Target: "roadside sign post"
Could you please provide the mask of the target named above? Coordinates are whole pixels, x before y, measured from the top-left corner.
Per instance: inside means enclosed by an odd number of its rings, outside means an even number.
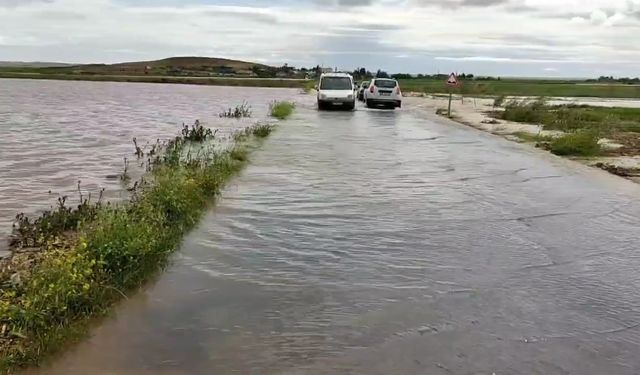
[[[449,88],[449,94],[448,109],[447,114],[450,119],[451,117],[451,113],[452,93],[452,89],[453,87],[457,87],[459,84],[459,82],[455,73],[451,73],[447,80],[447,85]]]

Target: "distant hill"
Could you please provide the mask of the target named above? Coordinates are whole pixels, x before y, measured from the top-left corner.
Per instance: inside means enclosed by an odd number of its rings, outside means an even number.
[[[7,74],[31,74],[48,75],[81,76],[168,77],[227,77],[250,78],[305,78],[307,73],[286,65],[275,67],[257,63],[223,58],[197,57],[172,57],[164,59],[149,61],[129,62],[110,64],[75,64],[37,63],[38,65],[28,65],[33,63],[8,63],[9,65],[0,65],[0,72]]]
[[[138,75],[201,76],[226,75],[240,75],[249,76],[254,75],[256,71],[274,69],[266,65],[243,61],[220,58],[198,57],[172,57],[160,60],[118,63],[116,64],[90,64],[69,66],[57,69],[61,73],[93,74],[110,75]]]
[[[10,67],[33,68],[57,67],[63,67],[72,66],[73,64],[62,63],[52,62],[31,62],[9,61],[0,61],[0,67]]]

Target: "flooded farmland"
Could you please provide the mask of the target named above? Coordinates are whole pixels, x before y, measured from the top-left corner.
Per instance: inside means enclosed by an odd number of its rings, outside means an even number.
[[[141,145],[179,135],[182,123],[191,124],[198,119],[208,126],[216,128],[239,127],[248,125],[266,117],[270,100],[297,98],[297,90],[223,87],[204,87],[180,85],[18,80],[1,79],[0,87],[0,256],[6,248],[6,237],[10,233],[12,221],[18,212],[35,213],[47,208],[61,195],[68,195],[70,204],[76,203],[78,180],[85,193],[92,192],[95,197],[103,187],[108,198],[118,199],[123,188],[117,176],[124,171],[124,156],[134,160],[132,139],[136,136]],[[240,120],[219,118],[219,112],[246,101],[252,106],[253,118]]]
[[[300,102],[295,115],[279,127],[253,156],[251,165],[227,187],[220,202],[186,239],[166,272],[116,308],[112,316],[94,328],[90,337],[40,369],[28,370],[26,374],[78,374],[494,374],[636,374],[640,368],[640,288],[637,223],[640,216],[639,186],[407,107],[396,112],[359,109],[354,112],[318,112],[313,109],[313,97],[298,97],[296,91],[237,89],[237,99],[264,106],[273,96],[292,97]],[[226,88],[158,86],[164,99],[182,95],[197,104],[181,104],[184,112],[166,112],[151,101],[137,119],[154,135],[153,123],[171,135],[186,115],[217,123],[218,97],[202,93]],[[123,128],[121,146],[107,145],[101,156],[117,170],[132,136],[142,136],[133,129]],[[65,170],[78,167],[65,186],[72,191],[78,173],[87,181],[108,173],[99,158],[82,168],[67,160]],[[85,118],[108,135],[112,116],[107,110]],[[23,191],[37,177],[24,171]],[[155,90],[154,85],[141,85],[140,90]],[[99,91],[103,84],[85,84]],[[82,93],[83,87],[62,89]],[[133,92],[128,100],[144,95]]]

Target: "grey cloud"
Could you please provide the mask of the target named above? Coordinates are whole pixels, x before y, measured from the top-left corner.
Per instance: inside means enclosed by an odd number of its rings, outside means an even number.
[[[397,31],[407,28],[401,25],[381,24],[372,24],[364,23],[362,24],[357,24],[346,26],[334,27],[334,29],[347,31],[360,32],[370,32],[393,31]]]
[[[35,3],[50,3],[54,1],[52,0],[0,0],[0,7],[13,7],[24,6]]]
[[[61,21],[82,20],[88,18],[84,14],[76,12],[71,11],[55,10],[48,10],[46,11],[42,11],[34,12],[33,16],[42,19],[53,19]]]
[[[466,6],[476,6],[480,7],[487,6],[492,6],[504,4],[508,2],[508,0],[462,0],[459,5]]]
[[[443,0],[410,0],[410,3],[417,6],[428,7],[428,6],[443,7],[488,7],[506,5],[510,3],[510,0]]]
[[[245,20],[250,20],[263,23],[278,23],[278,19],[275,15],[259,12],[252,12],[244,11],[240,12],[217,10],[213,10],[209,11],[200,12],[200,13],[208,16],[217,17],[230,17],[237,18]]]
[[[377,0],[312,0],[316,5],[330,7],[355,7],[368,6],[374,4]]]

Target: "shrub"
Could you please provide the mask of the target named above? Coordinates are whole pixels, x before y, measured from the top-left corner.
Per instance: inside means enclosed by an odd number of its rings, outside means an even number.
[[[274,127],[273,125],[265,124],[257,124],[257,125],[251,128],[252,132],[253,135],[259,138],[264,138],[268,136],[273,131]]]
[[[534,101],[526,100],[521,101],[515,100],[510,101],[505,105],[505,109],[502,115],[502,119],[510,121],[539,124],[543,123],[546,115],[546,102],[542,97]]]
[[[228,110],[224,111],[219,114],[219,117],[224,118],[234,118],[238,119],[246,117],[251,117],[252,112],[251,111],[251,107],[248,103],[244,102],[240,105],[238,105],[234,108],[228,108]]]
[[[587,132],[579,132],[577,133],[568,134],[554,139],[549,143],[549,149],[553,154],[566,156],[570,155],[581,156],[595,156],[599,155],[601,151],[601,147],[598,143],[598,138],[595,133]]]
[[[214,138],[215,134],[212,130],[201,125],[202,124],[197,119],[192,127],[183,124],[182,135],[184,141],[199,142],[203,142],[210,138]]]
[[[500,95],[494,99],[493,107],[501,107],[504,103],[506,99],[506,96],[504,95]]]
[[[292,114],[295,107],[295,103],[286,101],[281,101],[279,102],[275,101],[270,104],[270,114],[271,116],[282,120],[288,118]]]

